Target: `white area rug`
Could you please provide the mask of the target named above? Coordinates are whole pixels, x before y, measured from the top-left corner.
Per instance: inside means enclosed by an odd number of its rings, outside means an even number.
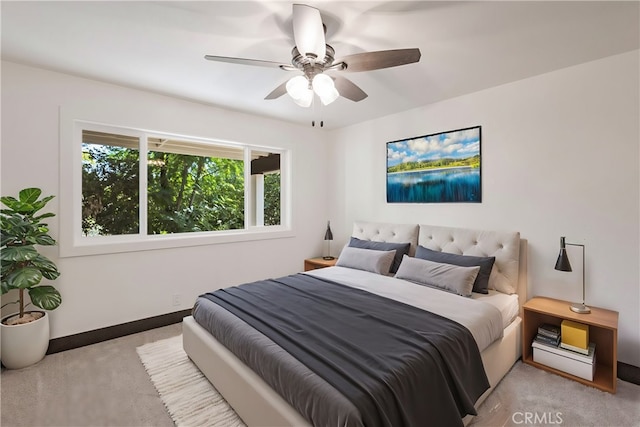
[[[618,380],[617,395],[612,395],[524,364],[518,361],[494,391],[478,409],[478,416],[473,419],[469,427],[498,426],[547,425],[557,424],[563,426],[640,426],[640,386]],[[188,357],[182,347],[182,335],[137,347],[137,351],[171,417],[177,426],[193,427],[200,426],[233,427],[245,426],[242,421]]]
[[[225,427],[241,427],[246,426],[233,410],[195,365],[191,361],[183,350],[182,343],[182,335],[144,345],[136,349],[141,360],[171,417],[178,427],[216,426]]]

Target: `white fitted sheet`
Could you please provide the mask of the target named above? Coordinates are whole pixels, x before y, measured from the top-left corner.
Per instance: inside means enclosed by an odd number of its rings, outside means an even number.
[[[483,294],[473,293],[471,297],[472,299],[488,303],[496,307],[500,312],[502,316],[503,328],[505,328],[515,320],[519,313],[519,299],[517,294],[513,294],[509,295],[504,293],[493,290],[489,290],[489,295]]]

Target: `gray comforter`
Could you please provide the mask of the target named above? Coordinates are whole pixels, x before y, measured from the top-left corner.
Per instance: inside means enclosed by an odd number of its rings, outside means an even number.
[[[332,282],[303,275],[297,275],[221,290],[205,295],[197,301],[193,317],[249,366],[315,425],[382,425],[391,426],[431,424],[436,425],[461,425],[461,416],[475,413],[473,403],[488,387],[477,345],[468,330],[457,323],[425,311],[372,294]],[[230,313],[241,318],[277,344],[260,351],[257,358],[254,351],[244,348],[251,339],[246,332],[230,334],[228,323],[233,317]],[[303,364],[302,368],[280,353],[283,348]],[[211,311],[212,302],[225,308],[229,313],[215,309]],[[327,405],[318,405],[318,395]],[[309,375],[304,366],[318,375]],[[279,368],[272,372],[266,365]],[[308,398],[316,403],[310,406]]]

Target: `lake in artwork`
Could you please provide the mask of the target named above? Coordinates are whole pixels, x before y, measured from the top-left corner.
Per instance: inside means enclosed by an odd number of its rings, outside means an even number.
[[[387,178],[387,201],[391,203],[418,203],[449,202],[479,202],[480,192],[480,171],[476,168],[467,167],[438,170],[391,173]]]
[[[387,143],[387,203],[453,203],[458,202],[477,203],[481,202],[480,134],[480,126]]]

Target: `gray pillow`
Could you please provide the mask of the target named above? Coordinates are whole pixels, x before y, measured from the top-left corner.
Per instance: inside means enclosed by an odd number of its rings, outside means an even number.
[[[488,284],[491,271],[495,261],[495,257],[482,257],[462,255],[436,251],[426,248],[422,246],[418,246],[415,257],[418,258],[440,263],[444,263],[466,267],[479,266],[480,270],[474,283],[473,288],[473,292],[484,294],[488,294]]]
[[[394,260],[390,270],[391,273],[395,273],[402,262],[403,255],[408,255],[410,247],[410,243],[399,243],[379,242],[359,239],[355,237],[351,237],[348,247],[352,247],[382,251],[395,250],[395,255]]]
[[[355,248],[346,246],[342,251],[335,265],[339,266],[368,271],[380,274],[388,275],[392,263],[395,255],[395,251],[383,251]]]
[[[471,296],[474,281],[480,269],[480,266],[470,267],[462,267],[444,263],[438,263],[426,260],[404,256],[399,269],[395,276],[396,278],[403,279],[441,289],[467,297]]]

